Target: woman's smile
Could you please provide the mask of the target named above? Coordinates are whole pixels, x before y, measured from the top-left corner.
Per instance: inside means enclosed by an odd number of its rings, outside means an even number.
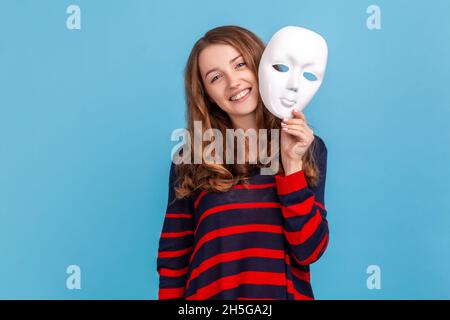
[[[246,100],[249,95],[250,95],[251,89],[252,88],[247,88],[242,90],[236,94],[232,96],[231,96],[229,100],[235,103],[240,103]]]

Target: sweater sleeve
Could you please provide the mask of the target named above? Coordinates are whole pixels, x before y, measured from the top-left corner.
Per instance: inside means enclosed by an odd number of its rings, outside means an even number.
[[[185,295],[185,289],[189,267],[189,259],[193,244],[193,204],[190,197],[176,200],[174,187],[175,179],[174,165],[172,162],[170,172],[168,202],[159,243],[157,263],[157,270],[159,274],[159,286],[158,299],[184,299]]]
[[[281,208],[284,219],[284,234],[289,246],[291,255],[295,261],[304,266],[309,265],[318,260],[325,251],[328,245],[329,237],[328,221],[326,220],[327,212],[325,208],[324,197],[326,174],[327,152],[326,146],[320,138],[316,136],[315,157],[320,172],[318,185],[314,187],[309,187],[303,170],[285,176],[280,174],[276,176],[277,192],[282,206]]]

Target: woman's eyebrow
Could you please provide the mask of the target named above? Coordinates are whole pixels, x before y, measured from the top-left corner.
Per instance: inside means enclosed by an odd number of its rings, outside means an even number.
[[[204,78],[206,79],[209,74],[213,72],[218,70],[219,69],[215,68],[210,70],[205,74]]]
[[[232,63],[239,58],[243,56],[241,55],[240,55],[236,57],[232,59],[231,59],[229,63],[231,64]]]
[[[209,74],[213,72],[218,70],[219,69],[215,68],[210,70],[205,74],[204,78],[206,79]],[[239,55],[229,61],[230,65],[232,63],[239,58],[243,56],[241,55]]]

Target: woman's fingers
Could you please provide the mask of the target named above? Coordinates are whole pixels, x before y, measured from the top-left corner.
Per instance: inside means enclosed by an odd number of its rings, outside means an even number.
[[[301,125],[297,124],[282,124],[282,128],[286,128],[294,130],[300,130],[306,133],[307,132],[308,132],[313,135],[314,134],[312,129],[307,126],[306,126],[302,124]]]
[[[282,123],[290,125],[297,125],[301,126],[305,128],[307,127],[307,125],[305,121],[301,119],[290,119],[287,121],[282,122]]]
[[[294,118],[303,119],[301,120],[305,121],[306,124],[307,122],[306,118],[303,112],[300,112],[296,110],[293,110],[292,115],[293,113]]]
[[[314,133],[312,129],[307,125],[306,118],[303,112],[299,112],[294,109],[293,114],[294,118],[289,119],[285,119],[281,124],[282,129],[286,132],[294,136],[301,138],[302,141],[308,141],[310,134],[313,139],[314,137]]]
[[[300,129],[297,127],[291,127],[289,128],[284,128],[284,131],[287,133],[300,138],[305,141],[307,140],[307,134],[304,129]]]
[[[306,122],[302,119],[298,118],[293,118],[289,119],[286,119],[282,121],[282,125],[283,123],[286,124],[296,124],[304,126],[307,126]]]
[[[298,139],[297,143],[304,146],[308,145],[308,141],[307,137],[303,132],[296,130],[290,130],[286,132],[286,133]]]
[[[307,123],[306,118],[303,112],[299,112],[295,110],[293,110],[292,115],[293,113],[293,118],[289,119],[284,119],[283,122],[289,124],[298,124],[302,125],[307,126]]]
[[[314,140],[314,135],[313,131],[309,128],[305,129],[297,125],[288,125],[283,127],[283,131],[294,136],[301,138],[302,142],[306,142],[306,143],[310,140]]]

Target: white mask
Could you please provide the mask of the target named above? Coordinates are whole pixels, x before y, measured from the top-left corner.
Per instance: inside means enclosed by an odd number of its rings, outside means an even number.
[[[301,111],[306,107],[322,84],[327,62],[328,50],[326,42],[322,36],[310,30],[304,28],[293,26],[289,26],[281,29],[274,34],[263,53],[258,70],[259,76],[259,88],[262,99],[266,107],[271,113],[280,118],[292,118],[292,109]]]

